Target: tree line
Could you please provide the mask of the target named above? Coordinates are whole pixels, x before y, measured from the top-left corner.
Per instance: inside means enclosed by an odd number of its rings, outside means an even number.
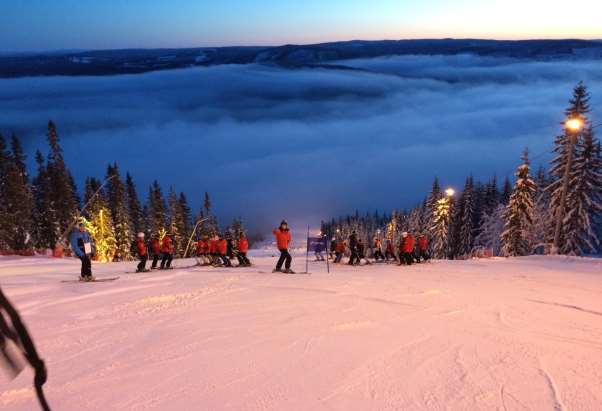
[[[77,221],[83,222],[92,236],[97,246],[96,259],[102,261],[125,261],[133,259],[132,244],[137,232],[145,232],[149,237],[155,235],[160,238],[169,233],[174,241],[176,257],[184,256],[185,248],[194,228],[195,222],[200,221],[194,237],[212,236],[220,232],[217,218],[213,212],[210,196],[206,191],[199,212],[193,215],[185,194],[170,187],[166,196],[156,179],[149,188],[146,202],[141,202],[133,177],[127,171],[124,179],[117,163],[109,164],[104,179],[89,176],[85,181],[82,200],[79,194],[73,176],[66,164],[55,124],[50,120],[47,133],[48,155],[44,156],[39,149],[35,155],[37,169],[34,177],[30,178],[26,165],[26,157],[18,137],[14,134],[8,143],[0,133],[0,253],[32,255],[36,252],[47,253],[66,239],[62,238],[65,230]],[[225,229],[226,233],[237,234],[244,229],[241,219],[237,218]]]
[[[354,215],[322,222],[322,232],[332,237],[347,238],[353,230],[369,245],[375,235],[398,243],[403,231],[429,235],[431,252],[435,258],[465,258],[482,252],[496,256],[521,256],[536,253],[551,253],[554,240],[556,222],[560,220],[558,252],[567,255],[579,255],[602,252],[602,153],[600,141],[595,135],[593,125],[590,119],[590,94],[582,82],[575,87],[565,114],[566,118],[580,121],[583,126],[573,142],[569,129],[554,139],[554,156],[548,169],[541,167],[534,173],[531,168],[528,151],[525,149],[513,183],[506,177],[500,188],[495,175],[486,182],[476,181],[470,175],[466,180],[463,188],[459,193],[445,192],[436,177],[428,195],[419,205],[409,210],[395,210],[389,215]],[[563,203],[563,178],[568,170],[568,185]]]

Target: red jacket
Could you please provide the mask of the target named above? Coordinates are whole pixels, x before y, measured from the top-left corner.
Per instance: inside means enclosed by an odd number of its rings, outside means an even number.
[[[223,239],[221,239],[217,241],[217,252],[221,255],[226,255],[227,251],[227,240]]]
[[[408,234],[402,241],[400,248],[402,252],[407,253],[413,253],[414,251],[415,244],[415,240],[412,234]]]
[[[142,257],[147,255],[147,248],[143,239],[138,238],[136,241],[136,245],[138,250],[138,254]]]
[[[344,241],[340,241],[336,243],[335,252],[338,253],[343,253],[345,252],[346,244]]]
[[[154,254],[157,254],[161,252],[161,245],[160,241],[156,238],[153,238],[151,242],[151,247]]]
[[[425,236],[423,235],[418,238],[418,245],[420,250],[422,251],[426,251],[428,248],[428,238]]]
[[[214,254],[218,253],[218,239],[213,239],[213,238],[209,240],[209,252],[210,254]]]
[[[197,243],[197,254],[201,255],[206,254],[209,252],[209,245],[207,241],[203,240],[199,240]]]
[[[166,235],[163,239],[162,242],[161,247],[161,251],[165,253],[169,253],[169,254],[173,253],[173,245],[171,237]]]
[[[288,249],[289,243],[291,240],[291,235],[290,230],[286,230],[274,229],[273,233],[276,239],[277,247],[279,250]]]
[[[238,251],[242,253],[244,253],[248,252],[249,246],[249,245],[248,241],[246,237],[243,236],[239,238],[238,245]]]
[[[381,248],[381,244],[382,244],[380,239],[376,238],[374,241],[374,246],[376,249],[380,249]]]

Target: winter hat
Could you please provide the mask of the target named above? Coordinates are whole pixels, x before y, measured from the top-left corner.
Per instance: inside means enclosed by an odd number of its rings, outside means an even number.
[[[144,232],[139,232],[137,235],[138,238],[144,238],[145,236]]]
[[[286,220],[282,220],[280,224],[281,226],[284,225],[288,225],[287,221]]]
[[[403,236],[404,238],[408,236],[408,232],[403,232],[402,234],[402,238]]]

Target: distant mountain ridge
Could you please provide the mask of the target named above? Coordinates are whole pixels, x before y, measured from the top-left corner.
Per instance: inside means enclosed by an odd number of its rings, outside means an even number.
[[[54,75],[101,75],[132,74],[160,70],[227,64],[247,64],[254,63],[273,64],[285,67],[322,66],[334,61],[397,55],[440,55],[473,54],[483,56],[546,60],[571,59],[602,59],[602,41],[570,39],[564,40],[490,40],[468,39],[426,39],[422,40],[397,40],[367,41],[359,40],[303,45],[289,45],[266,47],[251,46],[231,47],[208,47],[173,49],[133,49],[55,52],[41,53],[0,53],[0,78]]]

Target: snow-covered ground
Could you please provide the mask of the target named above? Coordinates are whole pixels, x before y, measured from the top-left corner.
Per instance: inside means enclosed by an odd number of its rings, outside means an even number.
[[[312,275],[270,274],[274,259],[266,256],[255,259],[256,267],[236,269],[188,268],[145,274],[125,274],[134,264],[94,264],[97,277],[122,276],[115,282],[87,284],[60,282],[75,277],[79,268],[76,260],[0,257],[0,284],[24,317],[49,368],[48,398],[55,410],[508,410],[602,410],[602,260],[543,257],[439,262],[409,267],[374,265],[367,267],[337,267],[328,275],[323,264],[311,263]],[[11,382],[0,375],[0,406],[1,410],[37,410],[30,383],[32,376],[28,370]],[[301,272],[305,266],[298,257],[294,268]],[[193,261],[175,261],[177,267],[189,266]]]

